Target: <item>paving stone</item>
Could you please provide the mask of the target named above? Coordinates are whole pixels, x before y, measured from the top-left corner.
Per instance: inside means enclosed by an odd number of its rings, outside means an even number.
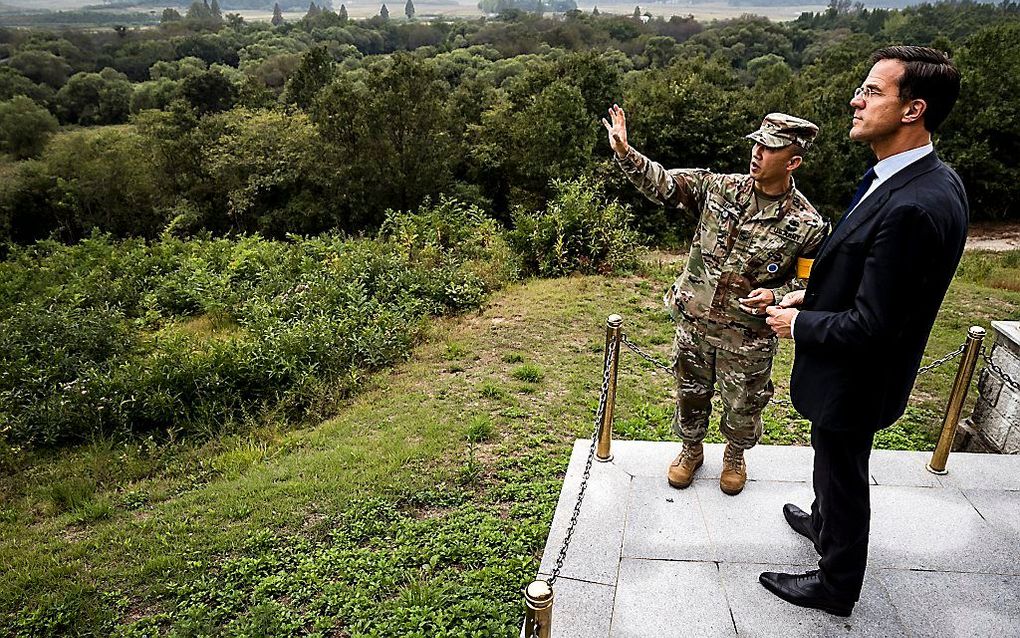
[[[949,456],[946,467],[948,474],[939,477],[941,484],[946,487],[954,487],[962,489],[994,489],[1015,491],[1020,490],[1020,455],[1007,455],[953,452]]]
[[[915,486],[928,487],[942,487],[938,476],[928,471],[925,466],[931,460],[931,453],[920,451],[873,450],[870,461],[870,471],[874,484],[883,485]]]
[[[901,570],[878,570],[878,574],[868,575],[878,578],[889,593],[900,618],[916,636],[935,636],[951,638],[1020,638],[1020,577],[983,574],[964,574]]]
[[[757,446],[745,453],[749,479],[753,481],[810,481],[813,456],[813,450],[809,447],[785,446]],[[681,442],[614,441],[612,447],[614,458],[613,463],[632,476],[651,477],[665,477],[669,465],[681,449]],[[705,463],[698,471],[696,477],[703,479],[718,479],[721,473],[724,444],[705,444]]]
[[[695,636],[700,638],[731,637],[736,635],[730,616],[717,565],[710,562],[694,562],[624,559],[621,564],[610,635],[614,638],[684,638]]]
[[[632,481],[632,489],[627,518],[627,533],[624,540],[623,557],[635,558],[686,560],[715,560],[715,552],[709,536],[696,491],[693,487],[682,490],[671,488],[663,477],[635,477]]]
[[[1011,538],[986,523],[960,490],[893,486],[873,486],[872,491],[872,512],[870,562],[873,566],[909,569],[1016,574],[1020,573],[1020,541],[1015,535]]]
[[[1005,492],[1001,490],[967,490],[964,494],[990,528],[1001,535],[1006,555],[1012,555],[1014,566],[1020,565],[1020,492]],[[1020,567],[1015,567],[1010,573],[1015,574],[1020,573]]]
[[[967,490],[963,492],[967,499],[976,509],[985,521],[1008,538],[1020,539],[1020,492],[1006,492],[998,490]],[[1014,557],[1020,563],[1020,553]]]
[[[885,589],[876,583],[866,583],[860,600],[849,618],[837,617],[821,611],[802,608],[785,602],[764,588],[757,579],[762,571],[773,571],[791,573],[805,571],[800,566],[723,563],[720,567],[723,584],[738,634],[742,637],[785,638],[846,636],[891,638],[912,635],[896,617],[894,608]]]
[[[681,449],[681,442],[622,441],[613,440],[611,450],[614,457],[613,464],[634,477],[658,477],[664,479],[669,465]]]
[[[803,446],[769,446],[759,445],[746,452],[745,457],[748,468],[748,478],[750,482],[771,481],[794,482],[811,482],[814,452],[811,447]],[[721,464],[721,451],[718,459]]]
[[[743,492],[734,498],[722,493],[716,481],[695,481],[695,485],[716,559],[727,562],[750,563],[774,563],[813,566],[818,562],[811,542],[791,530],[782,514],[783,504],[791,502],[807,510],[814,496],[810,485],[802,483],[772,482],[748,483]]]
[[[554,584],[554,594],[551,638],[608,638],[615,592],[615,587],[559,577]],[[547,578],[548,574],[540,574],[538,578]]]
[[[615,585],[623,537],[631,477],[612,464],[594,462],[579,517],[560,576],[609,585]],[[551,573],[564,538],[577,497],[590,442],[579,440],[575,445],[551,527],[540,569],[543,573]]]

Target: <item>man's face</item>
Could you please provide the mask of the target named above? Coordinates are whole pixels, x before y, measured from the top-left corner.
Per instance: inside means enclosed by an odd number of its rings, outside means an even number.
[[[785,178],[787,166],[793,156],[792,146],[777,148],[768,147],[756,142],[752,148],[750,162],[750,175],[757,181],[770,182]]]
[[[880,140],[893,134],[901,127],[904,114],[904,106],[899,94],[899,82],[904,72],[904,65],[900,60],[881,60],[874,65],[861,86],[872,93],[867,97],[861,94],[856,94],[850,102],[854,112],[850,134],[852,140],[870,143]]]

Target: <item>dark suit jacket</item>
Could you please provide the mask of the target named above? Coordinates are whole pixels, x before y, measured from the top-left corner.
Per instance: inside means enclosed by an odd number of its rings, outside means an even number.
[[[835,430],[876,431],[890,425],[903,414],[934,320],[964,250],[969,212],[962,181],[933,152],[901,170],[871,193],[836,229],[816,257],[802,306],[794,327],[795,358],[791,381],[791,398],[798,411],[812,421],[814,427]]]

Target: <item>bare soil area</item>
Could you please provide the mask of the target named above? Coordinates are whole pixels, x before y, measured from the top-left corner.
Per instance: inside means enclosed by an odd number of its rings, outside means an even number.
[[[1006,221],[1002,222],[979,222],[971,224],[968,233],[966,249],[971,250],[1007,251],[1020,249],[1020,222],[1014,221]]]
[[[1000,222],[979,222],[973,223],[969,226],[966,250],[982,250],[999,252],[1015,250],[1020,250],[1020,221],[1004,221]],[[686,251],[651,250],[644,256],[645,263],[667,266],[676,262],[683,262],[686,258]]]

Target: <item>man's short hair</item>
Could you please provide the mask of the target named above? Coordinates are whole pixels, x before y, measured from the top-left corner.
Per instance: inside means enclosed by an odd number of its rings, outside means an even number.
[[[945,53],[928,47],[914,46],[890,46],[879,49],[872,54],[871,60],[873,64],[883,60],[891,59],[903,62],[905,67],[903,75],[899,83],[900,98],[905,101],[916,99],[923,99],[927,105],[923,118],[924,127],[930,132],[934,132],[948,116],[959,96],[960,90],[960,72]]]

